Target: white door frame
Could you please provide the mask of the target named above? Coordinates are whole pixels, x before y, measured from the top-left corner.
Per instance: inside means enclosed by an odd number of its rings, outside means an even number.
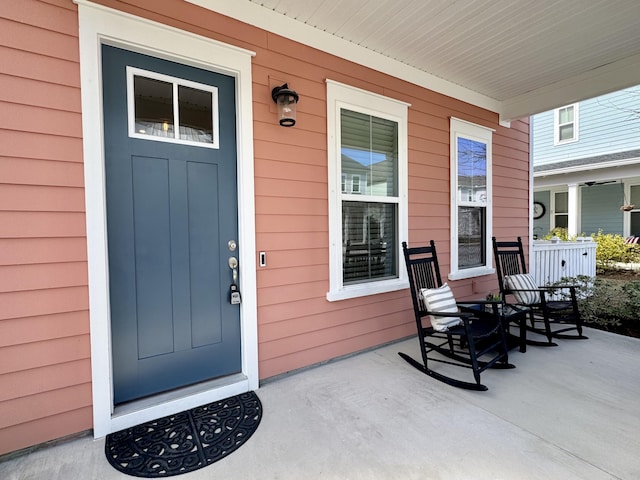
[[[257,322],[255,250],[255,228],[251,59],[254,53],[207,38],[91,3],[87,0],[73,0],[78,5],[85,189],[88,264],[94,437],[98,438],[121,429],[250,390],[258,388]],[[101,47],[103,43],[232,76],[236,79],[237,156],[238,180],[239,261],[242,271],[240,288],[243,293],[241,313],[242,372],[233,376],[159,395],[114,409],[112,381],[105,181],[102,94]]]

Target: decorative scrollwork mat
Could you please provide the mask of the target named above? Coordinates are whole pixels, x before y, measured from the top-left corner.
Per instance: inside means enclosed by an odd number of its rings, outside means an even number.
[[[203,468],[223,458],[236,450],[249,439],[256,430],[262,417],[262,405],[255,392],[248,392],[133,427],[108,435],[105,444],[105,454],[110,464],[120,472],[137,477],[154,478],[173,476]]]

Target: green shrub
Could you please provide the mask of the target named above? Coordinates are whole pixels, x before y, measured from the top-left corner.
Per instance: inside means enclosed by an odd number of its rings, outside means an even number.
[[[604,234],[600,229],[597,234],[592,236],[597,243],[596,256],[596,266],[600,269],[608,269],[613,268],[615,262],[625,263],[640,262],[640,250],[637,245],[630,245],[625,243],[625,238],[617,234]]]
[[[543,238],[545,240],[549,240],[554,237],[558,237],[562,241],[571,241],[575,240],[575,236],[569,236],[567,228],[560,227],[556,227],[547,233]]]
[[[584,323],[599,328],[609,329],[611,327],[618,327],[622,325],[640,321],[637,314],[640,309],[640,281],[634,280],[627,282],[622,282],[599,277],[593,278],[585,276],[565,277],[550,286],[567,285],[573,285],[577,286],[578,306]],[[564,293],[569,290],[557,290]]]

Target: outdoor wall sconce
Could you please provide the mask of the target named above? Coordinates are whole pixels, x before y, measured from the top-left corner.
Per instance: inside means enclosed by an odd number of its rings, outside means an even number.
[[[279,123],[281,126],[290,127],[295,125],[296,121],[296,105],[299,99],[298,95],[295,91],[288,88],[288,84],[286,83],[281,86],[274,87],[272,91],[272,97],[278,108],[278,113]]]

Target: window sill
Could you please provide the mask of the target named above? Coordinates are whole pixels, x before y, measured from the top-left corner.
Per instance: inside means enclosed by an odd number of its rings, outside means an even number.
[[[394,279],[384,281],[345,286],[339,289],[329,291],[326,295],[327,300],[331,302],[372,295],[406,289],[410,287],[407,279]]]
[[[452,272],[448,275],[448,280],[457,280],[476,277],[481,276],[495,274],[496,270],[491,267],[478,267]]]
[[[559,146],[578,142],[579,139],[577,138],[572,138],[574,139],[560,140],[554,142],[554,146]]]

